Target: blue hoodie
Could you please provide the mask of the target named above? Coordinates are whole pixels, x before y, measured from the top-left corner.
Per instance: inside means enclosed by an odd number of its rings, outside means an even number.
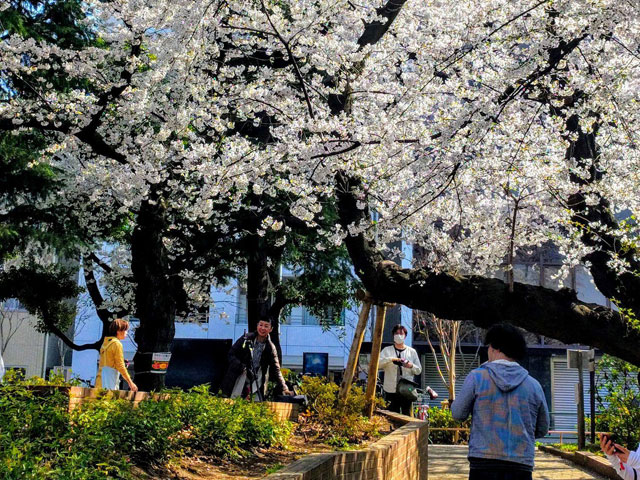
[[[453,418],[464,421],[472,412],[472,423],[469,444],[469,457],[500,460],[518,463],[534,467],[535,439],[546,435],[549,428],[549,415],[545,397],[539,382],[531,377],[525,369],[515,362],[496,361],[486,363],[469,373],[465,380],[461,390],[451,407]]]

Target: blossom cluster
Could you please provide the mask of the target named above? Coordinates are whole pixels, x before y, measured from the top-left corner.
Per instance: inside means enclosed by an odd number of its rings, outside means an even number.
[[[42,161],[52,162],[66,173],[68,189],[57,198],[82,211],[77,198],[87,198],[105,214],[135,212],[143,201],[159,201],[193,224],[226,227],[248,193],[265,198],[291,194],[290,214],[314,228],[323,200],[334,195],[338,171],[361,179],[363,188],[360,204],[377,212],[375,226],[368,221],[344,231],[339,225],[322,233],[330,243],[340,243],[348,233],[369,232],[382,245],[400,239],[424,246],[431,268],[487,273],[503,263],[510,250],[556,243],[569,264],[577,264],[590,249],[579,241],[583,225],[577,225],[566,200],[579,190],[594,202],[606,197],[616,212],[638,213],[640,158],[636,144],[640,120],[640,26],[637,3],[608,0],[557,0],[516,2],[505,0],[407,1],[382,37],[366,42],[366,29],[387,24],[381,0],[202,1],[190,0],[86,0],[86,21],[102,42],[77,51],[13,35],[0,45],[4,81],[28,79],[37,95],[13,98],[0,104],[0,122],[17,132],[34,128],[52,133],[52,145]],[[576,117],[582,133],[596,133],[598,149],[589,163],[571,154],[577,133],[567,125]],[[48,70],[78,81],[76,88],[58,91],[38,79]],[[256,227],[258,233],[281,232],[282,222],[269,216]],[[634,242],[634,227],[610,232],[625,242]],[[100,228],[93,208],[83,219],[87,231]],[[604,174],[587,182],[594,168]],[[594,223],[588,227],[601,232],[605,227]]]

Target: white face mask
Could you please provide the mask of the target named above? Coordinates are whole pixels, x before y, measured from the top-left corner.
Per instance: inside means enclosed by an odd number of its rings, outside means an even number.
[[[406,335],[401,334],[397,334],[395,335],[394,336],[394,343],[398,344],[402,344],[404,342],[405,336]]]

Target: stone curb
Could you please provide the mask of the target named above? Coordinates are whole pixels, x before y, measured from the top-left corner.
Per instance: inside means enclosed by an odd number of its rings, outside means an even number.
[[[610,464],[608,460],[589,452],[567,452],[548,446],[538,446],[539,450],[543,451],[570,461],[584,468],[613,480],[619,480],[620,478],[616,471]]]

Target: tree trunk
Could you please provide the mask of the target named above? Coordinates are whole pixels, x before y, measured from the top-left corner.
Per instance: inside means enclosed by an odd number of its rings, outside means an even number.
[[[172,341],[175,335],[176,293],[182,285],[176,276],[170,275],[167,254],[163,241],[163,234],[166,224],[162,207],[157,203],[144,202],[141,206],[131,241],[132,269],[135,284],[136,314],[141,322],[135,333],[135,338],[138,348],[134,358],[135,381],[139,389],[143,391],[158,390],[164,388],[165,372],[152,369],[152,354],[170,352]]]
[[[276,348],[281,363],[282,361],[282,351],[280,341],[280,315],[286,303],[276,300],[276,293],[280,280],[280,263],[282,255],[282,249],[268,249],[260,237],[255,237],[251,243],[247,260],[247,310],[249,331],[255,331],[258,323],[261,319],[270,319],[273,327],[270,337]]]
[[[262,319],[268,318],[268,312],[271,305],[272,290],[271,283],[271,277],[268,264],[268,255],[260,240],[254,240],[247,259],[247,305],[248,329],[252,332],[256,330],[258,322]]]
[[[575,136],[567,139],[570,145],[565,155],[567,159],[573,159],[591,174],[585,179],[573,174],[571,180],[580,190],[569,197],[568,205],[574,213],[572,221],[583,227],[581,240],[586,246],[595,247],[595,251],[587,255],[583,260],[591,264],[590,272],[599,291],[609,299],[615,299],[621,307],[631,309],[636,315],[640,314],[640,278],[636,273],[640,268],[640,262],[636,259],[636,248],[626,248],[612,232],[620,228],[607,199],[595,194],[598,202],[587,202],[587,196],[582,190],[588,191],[591,184],[599,181],[604,174],[599,164],[599,150],[596,138],[599,127],[599,120],[596,115],[592,119],[592,131],[584,132],[580,125],[580,119],[576,114],[566,120],[566,130]],[[616,256],[629,263],[630,267],[628,271],[621,273],[609,267],[609,263]],[[600,231],[592,225],[601,225],[609,231]]]
[[[448,273],[437,273],[425,268],[404,269],[384,258],[372,240],[368,240],[362,233],[354,236],[348,236],[345,241],[356,271],[366,288],[374,297],[384,301],[402,304],[410,308],[428,311],[440,317],[452,320],[471,320],[477,327],[486,328],[499,322],[508,322],[532,332],[570,343],[580,343],[598,348],[605,352],[640,366],[640,332],[618,313],[599,305],[585,303],[578,300],[576,292],[566,289],[557,291],[543,287],[514,283],[514,291],[510,292],[507,284],[501,280],[473,275],[465,276]],[[360,181],[340,172],[337,176],[337,191],[340,221],[346,231],[350,224],[358,225],[369,218],[369,210],[357,208],[361,192]]]

